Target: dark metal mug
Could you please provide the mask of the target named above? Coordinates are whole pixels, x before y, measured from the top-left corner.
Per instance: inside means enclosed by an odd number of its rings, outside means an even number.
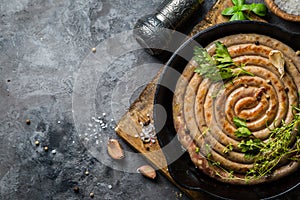
[[[139,19],[136,24],[134,28],[134,36],[140,45],[146,49],[151,55],[157,55],[161,53],[163,49],[167,47],[172,38],[172,30],[176,30],[183,25],[183,24],[194,12],[198,8],[200,4],[203,0],[165,0],[154,13],[145,16]]]

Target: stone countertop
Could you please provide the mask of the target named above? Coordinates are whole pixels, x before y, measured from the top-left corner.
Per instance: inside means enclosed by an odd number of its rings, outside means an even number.
[[[1,0],[0,5],[0,142],[0,199],[58,199],[90,199],[89,193],[94,192],[94,199],[188,199],[160,173],[154,182],[134,172],[136,167],[148,162],[141,156],[134,152],[124,143],[120,141],[128,157],[120,162],[113,161],[106,153],[106,145],[108,138],[118,138],[112,129],[145,86],[155,76],[163,62],[143,52],[130,37],[126,37],[133,28],[135,23],[141,16],[152,12],[162,2],[158,0],[125,0],[121,1],[93,0]],[[299,31],[299,24],[285,22],[269,13],[267,20],[294,31]],[[199,10],[198,19],[202,18],[215,1],[206,1]],[[290,194],[294,199],[299,196],[296,191]],[[97,49],[96,53],[90,52],[93,47]],[[74,187],[78,187],[80,192],[74,192]],[[119,46],[125,47],[129,49],[115,48]],[[25,123],[28,118],[31,124]],[[39,146],[34,142],[39,140]],[[47,146],[48,152],[43,148]]]

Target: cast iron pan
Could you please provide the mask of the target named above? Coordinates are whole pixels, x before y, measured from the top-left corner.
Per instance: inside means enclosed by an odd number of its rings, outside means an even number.
[[[174,180],[181,186],[188,189],[205,192],[215,197],[226,199],[265,199],[277,197],[297,187],[300,182],[300,169],[291,175],[274,182],[248,186],[235,185],[222,183],[207,176],[195,168],[187,152],[182,153],[182,148],[177,139],[173,123],[172,110],[172,106],[173,92],[175,88],[177,80],[186,65],[193,55],[193,48],[197,41],[200,45],[205,46],[217,39],[229,35],[241,33],[255,33],[269,36],[279,40],[296,50],[300,49],[300,33],[291,33],[276,26],[261,22],[249,21],[240,21],[236,22],[230,22],[214,26],[199,33],[189,40],[184,43],[172,56],[167,63],[158,85],[154,102],[154,118],[156,128],[159,129],[158,134],[158,140],[167,159],[169,172]],[[174,74],[175,69],[178,75]],[[164,108],[165,112],[161,113]],[[160,106],[164,107],[162,110]]]

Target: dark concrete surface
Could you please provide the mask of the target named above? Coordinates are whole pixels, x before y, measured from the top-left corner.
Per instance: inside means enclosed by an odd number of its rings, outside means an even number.
[[[35,200],[44,199],[90,199],[90,191],[95,194],[94,199],[188,199],[185,195],[181,196],[179,190],[160,174],[156,180],[152,181],[134,172],[136,166],[148,163],[140,155],[136,155],[125,143],[121,142],[128,155],[124,161],[118,162],[112,161],[105,151],[108,138],[117,138],[112,128],[145,85],[156,74],[162,63],[140,49],[128,50],[125,54],[117,53],[118,57],[105,66],[101,66],[101,58],[90,52],[93,47],[109,52],[108,46],[117,38],[133,29],[135,23],[141,16],[152,12],[162,2],[158,0],[126,0],[122,1],[90,0],[0,0],[0,190],[0,199],[31,199]],[[299,23],[286,23],[269,13],[268,20],[291,30],[299,31]],[[104,112],[108,127],[102,130],[92,117],[102,116]],[[214,1],[206,1],[199,11],[198,20],[202,18]],[[93,108],[88,120],[85,112],[86,100],[93,102]],[[85,84],[93,84],[93,95],[86,94]],[[287,199],[294,199],[298,197],[299,192],[293,192]],[[79,193],[75,193],[73,187],[79,186]],[[25,123],[26,119],[31,119],[30,125]],[[94,65],[87,72],[85,67]],[[41,143],[38,147],[35,143],[36,139]],[[49,151],[44,151],[44,146],[48,147]],[[113,39],[107,43],[109,37]],[[84,174],[89,170],[89,175]]]

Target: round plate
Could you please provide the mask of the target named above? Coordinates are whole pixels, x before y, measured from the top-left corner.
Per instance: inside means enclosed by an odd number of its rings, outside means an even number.
[[[219,38],[234,34],[245,33],[255,33],[269,36],[279,40],[296,50],[300,49],[300,34],[288,32],[280,28],[266,23],[253,21],[236,21],[217,25],[198,33],[192,38],[184,43],[172,56],[165,66],[164,70],[157,87],[154,103],[154,119],[156,128],[159,128],[158,134],[158,140],[167,159],[169,172],[174,180],[181,186],[188,189],[200,191],[208,193],[215,197],[227,199],[253,199],[272,198],[284,194],[299,185],[300,181],[300,169],[291,175],[274,182],[255,185],[235,185],[223,183],[209,177],[196,168],[192,162],[187,152],[183,153],[181,145],[178,141],[176,136],[176,132],[174,128],[172,112],[172,107],[173,91],[175,90],[176,82],[184,68],[193,55],[193,48],[197,42],[204,47],[211,42]],[[162,120],[165,124],[161,125]]]

